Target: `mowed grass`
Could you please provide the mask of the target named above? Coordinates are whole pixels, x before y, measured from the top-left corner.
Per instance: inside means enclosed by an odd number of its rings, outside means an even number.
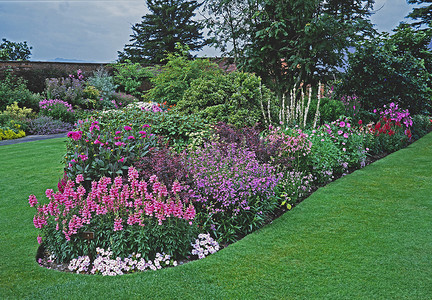
[[[39,267],[35,261],[37,231],[33,228],[34,209],[28,206],[28,195],[34,192],[41,201],[46,188],[55,188],[62,169],[60,160],[65,148],[63,139],[40,141],[0,147],[0,298],[63,299],[131,299],[309,299],[432,299],[432,133],[412,145],[377,162],[340,179],[320,189],[294,209],[257,232],[205,259],[169,269],[112,277],[67,274]]]

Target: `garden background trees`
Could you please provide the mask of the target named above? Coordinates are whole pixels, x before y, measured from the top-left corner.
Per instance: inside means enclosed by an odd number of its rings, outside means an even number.
[[[3,60],[3,61],[8,60],[14,61],[19,60],[29,60],[31,53],[31,49],[33,48],[28,46],[26,41],[22,42],[16,42],[8,41],[7,39],[3,38],[1,43],[0,46],[0,61]]]
[[[203,27],[198,21],[193,20],[196,11],[201,5],[197,1],[175,0],[148,0],[147,4],[151,13],[142,17],[142,21],[132,26],[133,33],[130,40],[131,44],[125,45],[123,52],[118,52],[120,61],[125,61],[127,58],[133,62],[148,63],[159,63],[168,53],[176,52],[175,45],[179,42],[188,46],[192,51],[201,49],[206,44],[201,31]]]
[[[242,1],[208,0],[206,5],[220,15],[219,22],[213,21],[209,23],[214,33],[223,32],[231,36],[218,39],[219,46],[226,46],[228,41],[236,44],[237,49],[233,49],[234,54],[238,61],[241,69],[254,72],[263,78],[264,82],[281,97],[295,86],[301,83],[310,83],[337,70],[337,68],[343,66],[344,56],[348,48],[367,36],[372,35],[374,31],[368,17],[374,1],[370,0],[366,1],[356,0],[349,1],[335,0],[326,1],[320,0],[246,0]],[[229,16],[229,11],[236,4],[239,8],[239,16],[234,19]]]

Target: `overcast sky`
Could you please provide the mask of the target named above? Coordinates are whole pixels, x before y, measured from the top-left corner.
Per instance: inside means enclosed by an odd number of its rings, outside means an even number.
[[[26,41],[33,47],[31,61],[52,61],[57,58],[72,59],[93,62],[111,62],[117,59],[117,51],[122,50],[124,46],[129,40],[132,33],[131,26],[136,23],[140,22],[142,16],[148,13],[145,0],[72,0],[68,1],[56,0],[46,0],[42,1],[32,0],[23,1],[19,0],[0,0],[0,38],[5,38],[13,42]],[[376,28],[380,31],[392,31],[401,21],[408,20],[403,18],[411,11],[414,6],[406,4],[406,0],[376,0],[375,8],[376,12],[372,17],[372,23],[376,24]],[[218,53],[214,50],[207,48],[197,54],[201,56],[212,56]]]

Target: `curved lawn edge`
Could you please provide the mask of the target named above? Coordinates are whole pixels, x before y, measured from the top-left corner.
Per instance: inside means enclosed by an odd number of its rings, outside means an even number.
[[[112,277],[67,274],[41,268],[35,263],[34,256],[37,248],[36,233],[32,223],[33,210],[28,207],[28,195],[34,193],[41,198],[46,188],[55,187],[61,171],[60,159],[64,151],[64,138],[0,147],[0,254],[0,293],[1,297],[20,298],[123,298],[242,298],[246,299],[265,298],[336,298],[386,299],[391,298],[427,299],[432,293],[432,195],[432,133],[406,148],[321,188],[291,211],[257,232],[205,259],[169,269]]]

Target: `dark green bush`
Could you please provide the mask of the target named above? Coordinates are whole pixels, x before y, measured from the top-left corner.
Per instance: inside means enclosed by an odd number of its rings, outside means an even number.
[[[0,111],[4,111],[7,106],[15,102],[17,102],[20,107],[24,107],[31,108],[37,111],[39,108],[39,101],[42,100],[40,95],[34,94],[27,89],[25,80],[19,77],[12,75],[10,71],[7,71],[5,79],[0,81]]]
[[[358,46],[355,52],[349,55],[349,66],[342,79],[341,83],[337,88],[338,94],[356,94],[361,101],[362,108],[368,111],[378,108],[392,101],[396,101],[404,108],[415,114],[431,111],[431,101],[432,89],[430,67],[432,60],[432,55],[428,48],[431,37],[427,36],[418,41],[420,33],[413,31],[402,26],[396,30],[395,34],[391,36],[384,34],[373,40],[367,40]]]

